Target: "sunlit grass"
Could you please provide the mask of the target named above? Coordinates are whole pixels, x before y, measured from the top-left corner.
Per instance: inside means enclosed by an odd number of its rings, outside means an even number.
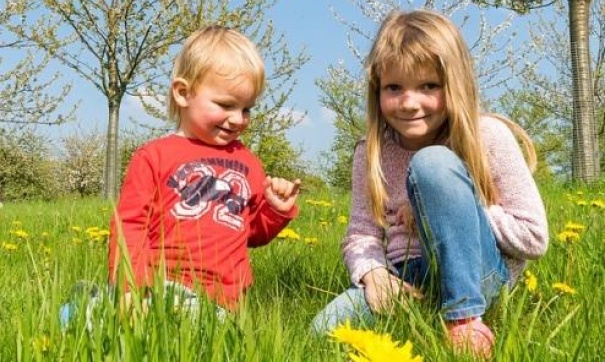
[[[209,302],[194,316],[180,310],[162,297],[163,288],[154,288],[154,302],[146,313],[141,312],[140,302],[133,312],[124,313],[113,298],[104,293],[93,315],[93,329],[87,329],[84,313],[80,313],[68,328],[62,329],[59,322],[59,307],[69,298],[72,286],[79,280],[94,282],[103,293],[106,286],[107,230],[111,204],[94,199],[61,201],[50,203],[5,204],[0,210],[0,289],[0,360],[16,360],[235,361],[348,361],[353,351],[348,344],[328,336],[316,337],[309,332],[309,322],[325,304],[350,284],[340,256],[339,243],[346,230],[350,196],[327,190],[323,193],[301,196],[300,216],[268,246],[251,251],[255,281],[240,311],[221,323]],[[485,317],[486,321],[496,332],[495,360],[551,361],[570,360],[598,360],[601,353],[601,335],[605,322],[605,264],[605,190],[597,186],[590,189],[549,184],[541,186],[548,212],[551,240],[548,255],[530,265],[515,289],[505,293]],[[442,321],[430,304],[410,301],[397,306],[392,314],[381,316],[374,325],[358,327],[362,334],[385,337],[397,353],[409,340],[414,356],[429,361],[456,360],[445,342]],[[86,295],[76,301],[79,311],[86,309]]]

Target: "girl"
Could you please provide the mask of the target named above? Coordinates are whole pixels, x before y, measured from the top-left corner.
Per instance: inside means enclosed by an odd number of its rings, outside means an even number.
[[[499,115],[481,115],[479,96],[470,53],[459,31],[449,19],[437,13],[423,10],[406,13],[392,11],[383,22],[366,61],[367,83],[367,133],[354,150],[352,204],[347,234],[342,243],[343,255],[353,286],[330,303],[312,322],[316,332],[326,332],[348,319],[368,317],[389,307],[396,297],[403,293],[419,298],[428,293],[438,299],[454,351],[468,349],[477,356],[489,357],[494,343],[494,335],[481,318],[503,286],[512,287],[528,260],[543,256],[547,248],[548,234],[544,206],[531,173],[536,161],[534,148],[526,133],[517,125]],[[528,158],[527,164],[515,136],[521,140]]]

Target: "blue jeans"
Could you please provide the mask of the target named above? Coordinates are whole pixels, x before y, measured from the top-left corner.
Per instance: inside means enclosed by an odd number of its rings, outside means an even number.
[[[464,164],[457,155],[444,146],[431,146],[422,149],[415,154],[410,163],[406,186],[423,249],[422,257],[397,266],[399,278],[418,287],[438,300],[445,320],[456,320],[483,315],[501,289],[509,280],[509,273],[496,242],[483,206],[477,197],[474,184]],[[313,320],[312,327],[317,333],[325,333],[348,319],[354,323],[360,321],[373,321],[372,313],[366,301],[363,289],[352,287],[329,303]]]
[[[59,316],[61,328],[64,330],[75,320],[79,301],[86,305],[85,312],[87,331],[92,332],[94,324],[93,318],[93,314],[95,310],[100,303],[102,298],[113,298],[115,291],[113,285],[108,286],[106,291],[99,291],[99,288],[93,283],[85,281],[78,281],[72,288],[72,294],[71,299],[62,305],[60,309]],[[195,292],[186,286],[176,282],[165,280],[164,285],[165,298],[172,297],[174,307],[189,313],[192,318],[199,314],[203,305],[202,301]],[[221,323],[225,322],[227,315],[227,311],[216,304],[216,315],[219,322]],[[153,302],[151,297],[146,297],[142,302],[149,305]],[[130,292],[126,292],[124,296],[128,298]]]

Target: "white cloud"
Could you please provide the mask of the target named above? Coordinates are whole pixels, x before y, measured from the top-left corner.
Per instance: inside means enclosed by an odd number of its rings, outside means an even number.
[[[122,106],[121,111],[128,115],[139,115],[143,112],[145,112],[141,99],[138,97],[127,95],[124,99]],[[145,102],[159,109],[163,109],[165,106],[165,96],[151,97],[153,96],[145,96]]]
[[[321,120],[330,124],[333,124],[334,120],[336,116],[336,113],[326,107],[321,107],[320,110],[320,114]]]

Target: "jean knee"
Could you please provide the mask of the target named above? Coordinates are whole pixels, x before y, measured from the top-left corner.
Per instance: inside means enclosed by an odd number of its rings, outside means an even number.
[[[360,288],[350,288],[335,298],[321,311],[315,316],[311,324],[311,328],[313,332],[319,335],[325,334],[342,324],[347,320],[354,321],[368,317],[371,313],[369,307],[366,302],[364,290]]]
[[[419,181],[443,182],[447,182],[451,180],[451,173],[453,170],[464,169],[464,165],[458,156],[448,148],[444,146],[429,146],[418,151],[412,158],[410,165],[410,170],[413,170],[414,177]]]

